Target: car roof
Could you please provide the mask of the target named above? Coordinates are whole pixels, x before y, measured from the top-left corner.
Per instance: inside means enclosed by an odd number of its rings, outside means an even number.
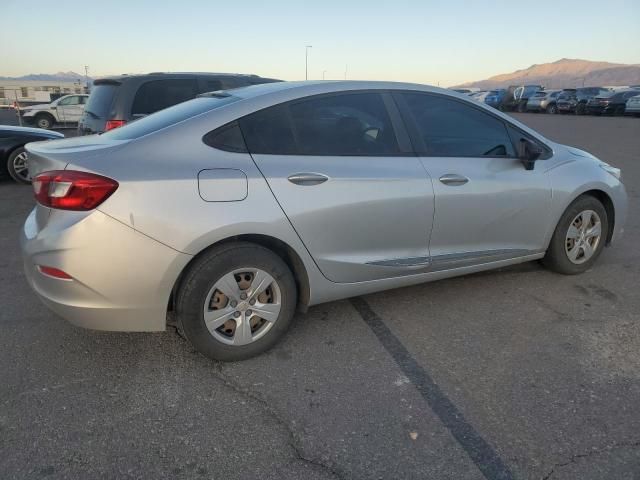
[[[112,81],[121,81],[130,79],[149,78],[174,78],[200,76],[205,77],[209,76],[222,77],[236,77],[259,78],[265,78],[254,74],[245,74],[222,72],[218,73],[214,72],[149,72],[151,73],[137,74],[127,74],[104,76],[96,79],[93,81],[98,83]]]
[[[283,93],[289,93],[293,96],[298,96],[302,97],[312,95],[326,93],[340,92],[352,90],[414,90],[437,93],[441,93],[462,98],[468,98],[468,96],[448,89],[420,84],[410,83],[382,81],[336,80],[319,80],[315,81],[298,81],[259,84],[225,91],[230,94],[243,99],[254,98],[259,96]]]

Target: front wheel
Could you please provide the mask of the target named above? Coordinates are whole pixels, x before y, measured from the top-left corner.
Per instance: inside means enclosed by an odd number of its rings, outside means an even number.
[[[244,242],[237,242],[216,247],[205,253],[190,266],[181,283],[176,300],[176,316],[186,337],[200,353],[212,359],[226,361],[242,360],[255,356],[271,348],[286,332],[293,318],[297,301],[297,290],[293,275],[284,261],[275,253],[261,246]]]
[[[44,129],[48,129],[52,128],[54,124],[54,120],[52,116],[48,114],[41,114],[37,116],[36,115],[35,122],[37,127],[40,128]]]
[[[586,195],[575,200],[566,210],[558,223],[543,261],[544,265],[551,270],[559,273],[571,275],[581,273],[589,269],[601,253],[609,231],[609,225],[606,210],[600,201],[593,197]]]
[[[546,109],[546,113],[550,114],[554,114],[558,113],[557,106],[554,104],[549,104]]]
[[[29,184],[31,181],[28,169],[28,154],[24,147],[20,147],[16,149],[9,155],[7,163],[7,169],[9,174],[16,182],[24,184]]]

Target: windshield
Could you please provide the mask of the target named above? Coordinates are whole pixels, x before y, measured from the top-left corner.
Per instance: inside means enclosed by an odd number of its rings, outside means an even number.
[[[139,119],[121,127],[102,134],[105,137],[117,140],[129,140],[141,137],[209,111],[240,100],[240,97],[229,96],[223,97],[201,97],[178,104],[159,111]]]

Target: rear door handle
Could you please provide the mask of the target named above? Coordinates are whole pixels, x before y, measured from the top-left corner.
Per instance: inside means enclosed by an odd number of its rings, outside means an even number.
[[[288,180],[292,183],[303,186],[311,186],[320,184],[325,182],[330,178],[327,176],[322,174],[314,173],[297,173],[289,176]]]
[[[468,178],[461,175],[455,174],[444,174],[439,178],[440,182],[448,186],[458,186],[466,184],[469,180]]]

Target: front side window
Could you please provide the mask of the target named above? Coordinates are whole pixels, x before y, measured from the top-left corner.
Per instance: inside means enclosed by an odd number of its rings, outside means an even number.
[[[441,96],[418,93],[401,93],[403,98],[426,149],[425,153],[431,156],[465,157],[502,156],[515,157],[513,145],[503,122],[489,114],[455,99],[451,99]]]
[[[400,152],[392,124],[381,96],[376,93],[347,93],[335,95],[326,95],[308,98],[269,108],[244,118],[240,122],[249,150],[254,153],[331,156],[394,155]]]
[[[66,106],[79,105],[80,103],[80,98],[82,97],[75,96],[71,96],[60,100],[59,105]]]
[[[196,97],[198,93],[198,87],[196,79],[169,79],[167,80],[157,80],[144,83],[137,91],[133,103],[131,115],[147,115],[160,110]]]

